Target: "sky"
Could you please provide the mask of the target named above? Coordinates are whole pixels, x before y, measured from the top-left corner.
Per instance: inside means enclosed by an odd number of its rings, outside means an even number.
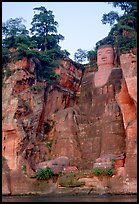
[[[101,21],[102,17],[104,13],[108,13],[111,11],[117,11],[121,16],[122,12],[120,8],[114,8],[112,4],[109,4],[105,2],[2,2],[2,22],[6,22],[9,18],[17,18],[21,17],[26,20],[25,24],[27,29],[31,28],[31,22],[33,18],[34,14],[33,8],[43,6],[49,10],[53,11],[54,20],[58,22],[58,26],[57,28],[58,34],[64,35],[64,40],[59,42],[59,46],[60,44],[62,50],[66,49],[70,54],[70,58],[74,61],[74,55],[76,51],[80,48],[83,50],[89,51],[94,49],[97,42],[107,36],[111,28],[109,24],[104,25]]]

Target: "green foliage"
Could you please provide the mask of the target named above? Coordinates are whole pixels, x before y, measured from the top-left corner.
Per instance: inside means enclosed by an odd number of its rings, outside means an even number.
[[[17,52],[19,57],[23,57],[26,56],[26,52],[28,49],[28,45],[24,44],[19,44]]]
[[[33,86],[33,90],[38,92],[39,94],[43,89],[44,91],[44,86],[40,84],[37,84]]]
[[[32,28],[30,29],[34,39],[37,45],[37,48],[42,50],[43,51],[49,50],[55,47],[57,47],[59,40],[63,40],[64,38],[63,36],[59,34],[60,35],[55,34],[57,33],[57,29],[56,27],[58,26],[58,22],[54,20],[54,16],[52,11],[48,10],[44,7],[40,7],[32,9],[36,12],[40,12],[38,14],[36,13],[33,18],[31,24],[32,24]]]
[[[2,79],[2,87],[6,86],[5,85],[5,83]]]
[[[124,12],[124,14],[120,16],[116,12],[112,11],[107,14],[103,14],[102,21],[103,24],[109,23],[112,27],[107,37],[96,43],[96,47],[97,49],[100,45],[107,44],[111,44],[115,47],[118,54],[119,55],[123,53],[127,52],[131,49],[137,47],[137,2],[109,2],[107,3],[112,3],[114,7],[120,7]],[[117,22],[118,23],[114,24],[116,20]]]
[[[114,24],[117,19],[118,21],[119,17],[119,16],[117,12],[112,11],[107,14],[103,14],[103,16],[102,20],[101,20],[103,24],[105,24],[109,23],[110,25],[110,26]]]
[[[24,101],[23,105],[24,105],[25,110],[28,111],[30,110],[30,106],[29,101]]]
[[[47,85],[51,85],[53,82],[54,81],[59,77],[57,76],[59,75],[55,74],[54,69],[58,64],[56,64],[56,60],[53,60],[54,55],[53,57],[52,53],[46,52],[42,52],[39,56],[38,54],[38,58],[40,61],[40,65],[38,66],[36,71],[37,75],[38,81],[41,81],[45,79],[47,81]]]
[[[47,37],[47,41],[46,50],[49,50],[54,49],[58,50],[59,48],[58,44],[60,40],[64,40],[64,38],[61,34],[57,35],[59,34],[50,34],[52,35],[48,34]]]
[[[5,69],[4,77],[5,75],[7,79],[11,76],[13,72],[12,72],[9,67],[8,65]]]
[[[105,173],[107,174],[105,175],[112,176],[113,176],[113,169],[112,168],[108,168],[109,169],[106,169]]]
[[[6,48],[2,48],[2,66],[4,66],[9,62],[10,58],[10,51]]]
[[[44,7],[40,7],[38,8],[34,8],[35,15],[34,15],[32,20],[31,37],[29,35],[29,31],[27,31],[25,26],[23,23],[24,19],[22,18],[9,19],[9,20],[3,23],[2,28],[3,37],[2,42],[3,49],[5,49],[3,52],[3,66],[10,61],[15,62],[22,59],[23,57],[32,58],[36,65],[36,69],[37,81],[41,81],[46,80],[48,86],[52,84],[59,76],[55,74],[54,69],[59,66],[58,60],[69,56],[68,51],[60,49],[62,48],[58,45],[59,41],[65,39],[61,34],[57,34],[57,29],[58,23],[54,20],[54,16],[52,11],[48,10]],[[15,52],[8,53],[7,48],[16,48]]]
[[[112,162],[112,167],[114,167],[115,159],[113,157]]]
[[[25,36],[21,35],[23,36],[17,36],[15,39],[15,43],[17,46],[18,47],[21,45],[19,44],[23,44],[27,45],[27,47],[31,48],[35,48],[36,46],[35,42],[33,42],[32,38],[29,36]]]
[[[13,58],[15,61],[21,59],[22,59],[22,57],[32,58],[36,64],[36,72],[38,81],[42,82],[40,81],[46,80],[48,85],[53,83],[53,81],[57,79],[60,76],[56,74],[55,75],[54,68],[59,65],[58,61],[56,59],[61,57],[60,51],[58,54],[58,51],[52,50],[45,52],[47,51],[40,51],[29,49],[27,45],[25,44],[19,44],[18,50],[17,51],[13,57]],[[39,86],[37,90],[39,91]],[[38,60],[34,60],[36,59],[38,59]]]
[[[51,169],[52,168],[47,167],[47,168],[39,170],[36,174],[37,181],[38,180],[47,180],[51,178],[51,176],[52,178],[54,174],[53,173]]]
[[[63,57],[64,59],[64,57],[67,58],[69,57],[70,53],[66,50],[61,50],[61,54]]]
[[[44,129],[45,133],[47,133],[52,130],[53,126],[51,125],[47,122],[45,122],[44,125]]]
[[[111,168],[108,168],[104,169],[96,167],[97,168],[93,168],[93,174],[96,176],[101,176],[99,175],[106,176],[107,175],[108,176],[112,176],[116,173],[115,169]]]
[[[50,141],[47,141],[46,145],[49,151],[50,152],[51,152],[52,144],[53,144],[53,140],[48,140]]]
[[[37,53],[36,50],[29,49],[28,45],[26,44],[20,43],[22,44],[18,44],[17,57],[18,55],[17,59],[21,59],[20,58],[22,59],[22,57],[26,57],[31,58],[37,57]]]
[[[26,30],[26,26],[21,22],[25,20],[22,18],[17,18],[13,19],[11,18],[5,22],[2,23],[2,27],[3,43],[3,47],[9,48],[13,47],[15,48],[17,47],[16,38],[20,36],[21,38],[25,38],[23,37],[26,36],[29,32],[30,31]]]
[[[97,58],[97,54],[96,50],[91,50],[87,52],[87,59],[90,61],[98,59]]]
[[[100,168],[95,168],[94,167],[93,172],[96,176],[100,176],[103,172],[104,171]]]
[[[3,155],[2,157],[2,161],[6,161],[6,159]]]
[[[25,174],[26,172],[26,165],[23,165],[22,168],[22,170]]]
[[[74,55],[74,59],[77,63],[81,63],[85,61],[87,57],[87,51],[86,50],[82,50],[80,47],[75,53]]]
[[[12,36],[16,37],[14,36],[24,35],[28,34],[28,30],[27,32],[26,27],[22,22],[22,21],[26,21],[22,18],[14,18],[16,19],[11,18],[5,22],[2,23],[2,35],[6,37],[10,37]]]
[[[66,175],[61,175],[59,178],[59,185],[63,187],[79,187],[84,185],[86,183],[83,181],[78,181],[78,176],[77,176],[73,173],[71,173],[67,175],[65,174]]]
[[[133,12],[137,12],[137,2],[107,2],[113,4],[114,7],[117,8],[115,7],[120,7],[122,11],[123,10],[125,13],[129,13],[135,11]]]
[[[2,157],[2,169],[3,167],[3,166],[5,163],[7,159],[3,156]]]
[[[133,48],[137,47],[137,40],[136,36],[134,36],[134,34],[137,35],[134,33],[133,32],[130,36],[126,36],[124,39],[123,37],[119,35],[118,37],[118,41],[119,49],[120,53],[125,53],[132,49]]]

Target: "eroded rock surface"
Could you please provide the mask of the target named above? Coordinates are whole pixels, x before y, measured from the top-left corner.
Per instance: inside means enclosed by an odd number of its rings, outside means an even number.
[[[35,167],[41,165],[45,167],[59,157],[68,157],[69,165],[75,166],[79,169],[92,169],[98,162],[104,167],[109,161],[109,167],[112,167],[112,158],[119,158],[119,155],[124,155],[121,161],[117,159],[117,163],[114,164],[117,169],[117,177],[112,178],[112,182],[101,182],[97,186],[95,179],[89,180],[85,179],[86,186],[95,185],[104,191],[105,183],[118,191],[136,192],[137,162],[137,122],[136,118],[137,100],[137,91],[136,52],[121,55],[121,67],[114,67],[113,48],[105,46],[99,50],[99,68],[97,72],[85,72],[83,77],[81,72],[71,61],[65,60],[61,61],[61,65],[55,71],[59,76],[58,80],[51,86],[47,90],[47,96],[45,101],[44,90],[47,86],[47,82],[38,83],[35,76],[36,63],[31,59],[24,58],[15,63],[9,63],[10,70],[14,70],[14,74],[5,80],[5,84],[2,93],[2,129],[3,133],[2,142],[2,153],[7,165],[3,171],[3,181],[5,184],[3,192],[7,194],[19,192],[17,176],[21,170],[21,175],[25,175],[27,181],[24,187],[24,193],[35,183],[27,177],[34,177],[35,173]],[[13,187],[16,182],[17,188]],[[120,191],[118,187],[120,181]],[[6,178],[12,178],[10,181]]]

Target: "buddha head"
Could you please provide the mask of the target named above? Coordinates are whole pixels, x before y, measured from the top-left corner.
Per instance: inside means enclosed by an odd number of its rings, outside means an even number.
[[[105,44],[107,45],[103,45],[98,48],[97,55],[97,61],[98,69],[102,67],[108,67],[106,66],[111,67],[109,66],[113,67],[114,65],[114,50],[112,46],[113,45]]]

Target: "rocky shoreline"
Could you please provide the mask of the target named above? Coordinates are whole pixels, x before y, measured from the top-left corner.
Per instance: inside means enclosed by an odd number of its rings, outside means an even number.
[[[84,171],[84,172],[78,171],[74,172],[70,172],[66,173],[61,176],[59,176],[52,178],[48,180],[38,180],[35,178],[30,178],[26,175],[20,172],[11,172],[11,176],[8,184],[7,179],[7,178],[5,174],[2,175],[2,195],[51,195],[61,195],[59,196],[65,195],[63,196],[70,195],[100,195],[104,194],[119,195],[132,195],[130,194],[136,195],[137,193],[137,181],[136,179],[127,181],[127,180],[122,179],[124,178],[120,175],[106,176],[95,176],[90,174],[90,172]]]

